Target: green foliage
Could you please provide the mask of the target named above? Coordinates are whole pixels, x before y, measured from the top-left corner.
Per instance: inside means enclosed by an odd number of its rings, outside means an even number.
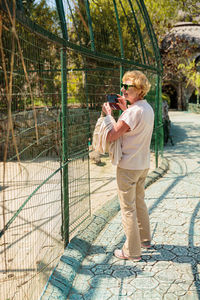
[[[181,9],[185,14],[185,21],[192,21],[195,17],[199,17],[200,13],[200,4],[198,0],[179,0],[177,4],[178,4],[179,9]]]
[[[36,1],[34,0],[22,0],[23,7],[26,15],[28,15],[30,18],[31,14],[31,13],[35,6],[34,2]]]
[[[153,0],[144,0],[147,9],[157,37],[159,43],[161,42],[165,34],[172,28],[175,23],[182,21],[195,21],[195,18],[200,15],[200,8],[199,4],[197,0],[159,0],[161,1]]]
[[[200,61],[197,65],[195,62],[195,60],[192,61],[188,63],[187,62],[185,63],[179,64],[178,69],[180,69],[186,78],[187,80],[187,85],[191,84],[192,85],[196,88],[196,91],[199,96],[200,94],[200,72],[198,71],[198,67],[200,67]]]
[[[25,0],[24,3],[24,7],[25,11],[27,14],[33,21],[49,31],[57,35],[61,34],[60,26],[58,14],[56,8],[52,8],[51,6],[48,6],[48,1],[44,0],[37,1],[35,0]]]
[[[182,1],[168,0],[162,0],[158,2],[154,0],[145,0],[146,5],[151,19],[159,42],[161,43],[164,37],[170,30],[175,23],[182,21],[190,21],[195,20],[196,13],[193,13],[195,9],[199,10],[196,0],[186,0]],[[173,35],[173,32],[171,32],[171,37],[168,41],[164,48],[161,44],[161,50],[163,66],[163,80],[168,81],[176,79],[176,80],[183,81],[184,77],[178,66],[183,63],[185,59],[189,59],[193,53],[195,53],[199,45],[190,42],[183,36]]]
[[[162,93],[162,101],[167,101],[168,105],[169,107],[170,105],[170,96],[166,94]]]
[[[159,42],[161,41],[163,37],[170,28],[171,28],[174,21],[177,17],[178,9],[178,1],[174,0],[159,0],[161,1],[153,0],[144,0],[145,4],[155,31],[157,37]]]

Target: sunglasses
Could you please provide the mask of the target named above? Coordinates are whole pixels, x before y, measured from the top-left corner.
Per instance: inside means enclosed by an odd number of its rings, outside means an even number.
[[[122,87],[126,90],[128,90],[129,87],[137,87],[134,85],[132,85],[121,83],[121,89]]]

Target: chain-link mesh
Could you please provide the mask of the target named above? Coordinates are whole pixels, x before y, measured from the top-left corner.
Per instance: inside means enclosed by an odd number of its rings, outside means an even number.
[[[60,81],[56,79],[60,77],[60,51],[57,45],[32,32],[16,21],[16,36],[11,29],[14,18],[10,19],[8,14],[1,11],[1,20],[3,28],[1,39],[1,67],[0,71],[1,83],[1,99],[0,104],[1,108],[0,119],[0,164],[1,180],[0,184],[1,192],[1,210],[0,229],[4,228],[14,218],[12,222],[1,238],[0,254],[1,252],[0,299],[37,299],[39,294],[52,270],[55,266],[63,250],[63,244],[61,232],[62,222],[61,211],[61,172],[56,172],[60,167],[61,132],[60,111],[61,102]],[[39,190],[34,192],[49,176],[53,176]],[[30,201],[25,202],[30,196]]]

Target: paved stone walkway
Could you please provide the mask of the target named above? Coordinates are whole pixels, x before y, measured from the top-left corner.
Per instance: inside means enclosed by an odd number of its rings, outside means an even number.
[[[165,176],[146,189],[146,200],[149,210],[152,233],[152,249],[143,251],[141,261],[136,263],[120,260],[113,256],[114,248],[120,248],[124,242],[124,234],[122,229],[120,212],[113,218],[101,232],[91,247],[88,254],[83,261],[75,279],[69,295],[67,299],[74,300],[82,299],[87,300],[127,299],[138,300],[146,299],[161,300],[169,300],[182,299],[187,300],[200,299],[200,176],[200,115],[183,112],[171,112],[170,117],[172,121],[172,133],[175,146],[169,145],[165,147],[165,157],[169,159],[170,169]]]

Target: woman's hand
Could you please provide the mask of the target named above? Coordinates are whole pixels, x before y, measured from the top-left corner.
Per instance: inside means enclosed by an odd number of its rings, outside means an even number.
[[[108,102],[105,102],[102,107],[102,111],[107,115],[111,115],[112,111],[112,110]]]
[[[122,96],[118,94],[117,97],[118,95],[118,102],[117,104],[123,112],[124,111],[127,109],[127,104],[125,99],[124,96]],[[110,106],[109,102],[105,102],[102,107],[102,111],[107,115],[111,115],[112,113],[112,108]]]
[[[118,102],[119,101],[118,105],[122,111],[125,111],[127,108],[126,100],[125,100],[124,96],[118,95],[117,94],[118,98]]]

